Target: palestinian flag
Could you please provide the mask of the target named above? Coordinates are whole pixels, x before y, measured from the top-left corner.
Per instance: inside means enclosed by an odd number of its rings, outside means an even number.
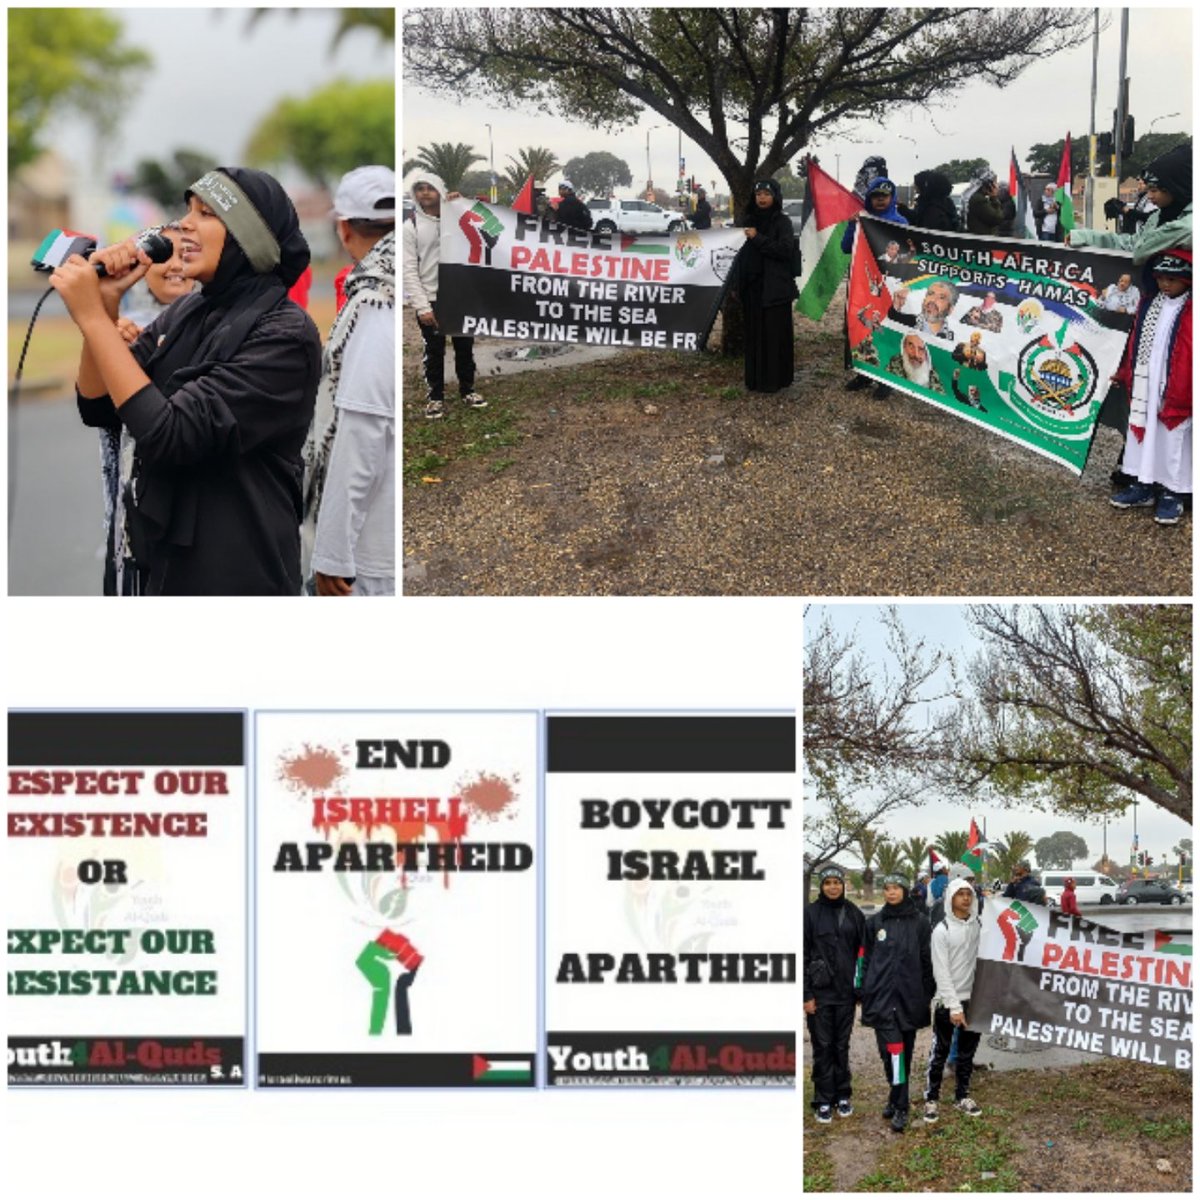
[[[1017,217],[1015,223],[1015,231],[1028,240],[1038,240],[1035,220],[1033,215],[1032,206],[1025,178],[1019,167],[1014,147],[1011,152],[1009,175],[1009,192],[1016,206]]]
[[[890,1057],[891,1069],[891,1081],[893,1085],[903,1084],[907,1082],[904,1055],[904,1043],[887,1043],[886,1048]]]
[[[864,968],[864,947],[860,946],[857,953],[856,966],[853,986],[856,990],[861,989],[863,980]]]
[[[972,818],[968,838],[968,847],[965,853],[961,856],[960,861],[970,868],[974,874],[979,875],[983,867],[985,845],[974,818]]]
[[[528,178],[513,202],[512,207],[515,211],[530,215],[534,213],[534,178],[532,173]]]
[[[846,271],[850,256],[841,251],[841,240],[848,222],[862,211],[863,201],[823,171],[812,158],[807,159],[807,184],[800,241],[803,270],[797,281],[799,296],[795,304],[796,310],[813,320],[819,320],[824,314]]]
[[[532,1062],[519,1060],[489,1059],[479,1055],[473,1055],[473,1082],[504,1082],[523,1081],[531,1079],[533,1066]]]
[[[1057,181],[1056,200],[1059,206],[1059,234],[1065,234],[1075,227],[1072,196],[1071,141],[1069,131],[1064,144],[1063,156],[1060,166]]]
[[[1156,929],[1154,933],[1154,952],[1184,955],[1190,957],[1192,953],[1191,939],[1185,940],[1185,935],[1177,931],[1170,933]]]

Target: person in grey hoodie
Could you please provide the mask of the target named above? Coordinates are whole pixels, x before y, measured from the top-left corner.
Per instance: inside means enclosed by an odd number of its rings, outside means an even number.
[[[946,919],[934,927],[931,938],[931,954],[935,984],[934,1038],[926,1079],[924,1116],[925,1122],[936,1122],[939,1115],[938,1104],[943,1076],[955,1028],[958,1032],[955,1097],[955,1108],[966,1115],[979,1116],[983,1111],[969,1095],[975,1053],[982,1034],[970,1029],[968,1023],[968,1004],[973,984],[981,931],[978,902],[972,884],[967,879],[953,879],[946,888]]]
[[[413,307],[424,342],[423,368],[427,386],[426,419],[437,420],[445,416],[444,391],[446,336],[439,329],[437,313],[438,271],[440,263],[440,220],[442,199],[457,199],[460,193],[447,191],[440,176],[422,168],[415,168],[405,176],[404,185],[414,200],[414,210],[404,223],[402,272],[405,301]],[[461,399],[470,408],[485,409],[487,402],[474,388],[476,369],[473,353],[473,337],[453,336],[455,368]]]

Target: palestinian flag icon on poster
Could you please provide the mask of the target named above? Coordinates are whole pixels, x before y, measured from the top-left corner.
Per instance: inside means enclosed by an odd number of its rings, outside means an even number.
[[[814,320],[819,320],[824,314],[844,275],[849,259],[841,248],[841,240],[847,225],[862,209],[862,200],[826,173],[813,158],[808,158],[806,171],[807,183],[800,240],[803,269],[797,280],[799,296],[795,304],[796,310]]]

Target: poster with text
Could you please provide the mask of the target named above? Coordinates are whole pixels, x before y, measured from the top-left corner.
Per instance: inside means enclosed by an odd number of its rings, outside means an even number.
[[[1128,253],[920,229],[864,217],[855,244],[848,287],[847,330],[853,369],[1016,442],[1082,474],[1111,376],[1117,369],[1133,322],[1129,276],[1135,275]]]
[[[795,804],[795,721],[792,715],[552,715],[547,718],[546,889],[547,1082],[551,1085],[794,1086],[795,1028],[801,1002],[796,977],[801,872]]]
[[[411,712],[301,713],[256,714],[257,884],[257,1082],[262,1087],[533,1087],[537,1040],[537,718],[532,712],[428,713]]]
[[[9,712],[8,718],[5,903],[6,930],[8,1084],[12,1086],[245,1085],[247,906],[245,718],[241,712]]]
[[[499,205],[463,199],[443,202],[438,293],[438,323],[444,333],[545,342],[647,349],[699,351],[714,322],[730,270],[745,237],[740,227],[633,235],[607,229],[579,230]]]

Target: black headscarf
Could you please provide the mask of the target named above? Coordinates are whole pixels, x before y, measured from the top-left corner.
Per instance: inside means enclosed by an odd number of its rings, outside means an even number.
[[[773,179],[756,181],[749,206],[743,217],[743,226],[762,229],[775,220],[776,216],[782,212],[782,192],[779,183]],[[766,209],[759,208],[756,201],[756,193],[762,190],[769,190],[773,197],[773,205]]]
[[[1144,171],[1142,177],[1170,193],[1173,202],[1160,210],[1159,224],[1178,218],[1192,200],[1192,143],[1188,141],[1176,146],[1151,162]]]
[[[280,248],[280,260],[270,272],[257,273],[229,228],[214,278],[181,304],[189,305],[185,318],[177,321],[170,337],[156,350],[147,365],[147,373],[164,394],[169,395],[186,379],[173,380],[176,373],[191,367],[189,379],[214,362],[226,361],[236,352],[259,317],[286,297],[287,291],[309,265],[310,251],[292,202],[278,181],[265,172],[241,167],[217,167],[242,189],[273,235]],[[185,200],[193,194],[189,188]],[[220,208],[213,208],[219,218]]]

